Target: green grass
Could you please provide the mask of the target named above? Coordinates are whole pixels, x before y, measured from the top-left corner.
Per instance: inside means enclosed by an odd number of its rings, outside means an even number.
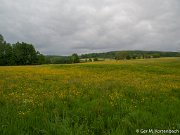
[[[52,65],[30,66],[18,66],[0,67],[0,135],[29,135],[33,134],[46,135],[132,135],[136,134],[136,129],[179,129],[178,125],[180,124],[180,58],[162,58],[160,59],[134,60],[122,61],[108,61],[89,63],[66,65]]]

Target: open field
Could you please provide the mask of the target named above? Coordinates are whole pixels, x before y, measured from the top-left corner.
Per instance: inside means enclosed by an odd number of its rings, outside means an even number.
[[[107,61],[90,63],[66,65],[51,65],[29,66],[18,66],[0,67],[0,135],[27,135],[31,134],[64,135],[100,135],[104,134],[111,135],[132,135],[136,134],[136,129],[177,129],[180,122],[180,58],[163,58],[159,59],[136,60],[120,61]]]

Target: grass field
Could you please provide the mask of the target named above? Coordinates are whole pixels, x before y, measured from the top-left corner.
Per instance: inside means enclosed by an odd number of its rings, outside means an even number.
[[[180,58],[161,58],[159,59],[136,60],[120,61],[109,61],[67,65],[53,65],[0,67],[0,135],[41,135],[45,134],[50,135],[132,135],[137,134],[135,129],[178,129],[180,122]]]

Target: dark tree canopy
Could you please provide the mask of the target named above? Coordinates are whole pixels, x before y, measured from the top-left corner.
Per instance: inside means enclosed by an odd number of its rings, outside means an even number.
[[[72,53],[71,59],[72,63],[79,63],[80,61],[79,57],[75,52],[73,55]]]
[[[0,44],[0,65],[12,65],[13,63],[13,58],[12,60],[13,55],[12,48],[10,44]]]
[[[3,37],[4,36],[0,35],[0,65],[26,65],[39,64],[43,64],[45,60],[43,55],[36,51],[33,45],[32,44],[24,43],[25,42],[20,43],[18,42],[12,45],[8,43],[5,42]]]
[[[27,65],[36,64],[37,62],[37,54],[35,49],[33,45],[22,42],[22,43],[17,42],[17,43],[13,45],[13,49],[14,53],[15,61],[18,65]]]
[[[0,33],[0,45],[4,43],[4,39],[2,35]]]

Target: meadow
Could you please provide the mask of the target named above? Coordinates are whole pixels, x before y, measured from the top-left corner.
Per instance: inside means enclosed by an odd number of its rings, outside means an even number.
[[[159,58],[157,59],[132,60],[108,61],[63,65],[49,65],[27,66],[4,66],[0,67],[0,135],[135,135],[137,129],[178,129],[180,124],[180,58]]]

